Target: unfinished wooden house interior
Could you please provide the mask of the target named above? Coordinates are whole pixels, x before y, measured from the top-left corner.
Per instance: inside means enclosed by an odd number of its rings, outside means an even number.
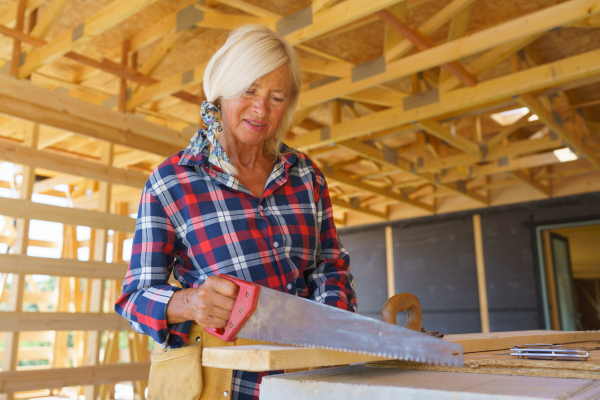
[[[600,1],[587,0],[2,0],[0,4],[0,398],[145,399],[151,353],[162,351],[114,312],[129,258],[141,192],[151,171],[168,157],[185,148],[199,127],[205,65],[232,29],[248,23],[266,25],[287,39],[297,49],[304,78],[294,123],[284,142],[310,156],[326,177],[341,240],[351,254],[361,314],[379,319],[384,301],[398,292],[413,292],[421,301],[424,328],[451,334],[549,329],[571,331],[600,329],[600,29]]]

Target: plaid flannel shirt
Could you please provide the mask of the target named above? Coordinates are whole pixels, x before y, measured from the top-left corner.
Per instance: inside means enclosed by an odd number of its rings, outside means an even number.
[[[171,272],[184,288],[198,287],[211,275],[227,274],[271,288],[351,311],[356,311],[356,298],[353,278],[349,271],[349,256],[340,242],[335,228],[327,185],[323,175],[307,156],[299,152],[285,154],[275,166],[269,178],[262,198],[257,198],[235,178],[208,162],[208,148],[194,157],[189,147],[160,164],[150,176],[142,193],[129,268],[123,284],[123,292],[115,306],[116,312],[127,319],[136,331],[150,336],[163,348],[180,348],[186,341],[191,321],[167,325],[166,306],[174,292],[181,289],[167,284]],[[258,399],[260,381],[263,376],[277,372],[257,373],[234,370],[232,399]],[[182,254],[185,264],[168,269],[176,254]]]

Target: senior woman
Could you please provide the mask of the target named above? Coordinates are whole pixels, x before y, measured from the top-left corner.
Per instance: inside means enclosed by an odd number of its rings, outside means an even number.
[[[349,257],[339,240],[334,224],[331,204],[324,176],[306,155],[289,148],[281,141],[292,123],[301,85],[301,74],[295,52],[291,45],[267,28],[257,25],[248,25],[233,31],[207,65],[203,84],[207,100],[200,109],[206,128],[198,131],[186,149],[170,157],[153,171],[143,191],[133,243],[132,256],[116,311],[128,320],[136,331],[150,336],[166,350],[191,345],[194,340],[226,345],[199,333],[188,341],[191,329],[197,333],[202,326],[221,328],[227,324],[237,293],[237,286],[218,275],[227,274],[273,289],[351,311],[357,311],[353,277],[349,271]],[[225,379],[203,369],[204,399],[211,393],[220,393],[220,398],[257,399],[262,376],[278,372],[261,373],[234,371]],[[171,286],[166,282],[172,272],[183,288]],[[179,256],[183,260],[171,270],[170,266]],[[219,381],[217,389],[209,389],[215,379]]]

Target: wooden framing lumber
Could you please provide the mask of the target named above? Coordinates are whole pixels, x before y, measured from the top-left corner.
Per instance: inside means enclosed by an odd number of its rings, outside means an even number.
[[[539,33],[600,13],[599,0],[571,0],[501,24],[454,41],[443,44],[422,52],[388,63],[384,72],[354,82],[349,78],[344,78],[328,84],[303,92],[300,97],[298,105],[299,109],[322,103],[352,92],[364,89],[368,87],[404,77],[428,69],[436,67],[445,63],[469,56],[502,44],[521,38]],[[330,8],[332,10],[340,5]]]
[[[20,79],[28,76],[38,68],[55,60],[123,21],[139,11],[157,1],[158,0],[131,0],[126,2],[112,2],[77,26],[64,32],[47,44],[28,55],[24,64],[21,68],[19,74]]]
[[[333,205],[339,208],[344,209],[351,210],[364,215],[371,217],[373,217],[384,220],[387,220],[388,218],[386,214],[365,208],[353,203],[347,202],[343,200],[335,198],[331,198],[332,205]]]
[[[149,175],[139,172],[126,170],[98,163],[63,156],[23,146],[0,141],[0,160],[25,165],[47,169],[71,175],[75,175],[91,179],[139,188],[143,188]]]
[[[435,46],[435,43],[420,31],[409,27],[399,19],[395,17],[392,13],[387,10],[379,10],[376,14],[386,23],[392,27],[412,43],[416,47],[421,51],[427,50]],[[466,86],[472,87],[476,85],[477,79],[464,69],[462,65],[456,61],[452,61],[441,65],[441,67],[456,77]]]
[[[353,179],[350,174],[339,170],[333,171],[329,171],[328,168],[323,168],[322,171],[327,180],[335,181],[345,185],[353,187],[360,190],[367,191],[379,196],[405,204],[422,209],[431,213],[436,212],[433,206],[418,201],[412,200],[407,197],[397,194],[389,190],[382,189],[362,182],[358,180]]]
[[[270,11],[255,5],[242,0],[218,0],[218,2],[240,10],[252,15],[260,17],[276,18],[280,18],[282,17],[278,14]]]
[[[107,229],[111,229],[122,232],[131,233],[135,231],[136,220],[127,216],[116,215],[103,212],[92,211],[63,207],[54,206],[32,202],[28,200],[4,198],[0,197],[0,208],[3,214],[17,218],[27,218],[48,221],[57,222],[65,224],[87,226],[94,228]]]
[[[600,50],[595,50],[571,57],[480,83],[476,87],[470,88],[466,87],[439,95],[439,101],[426,105],[408,110],[401,107],[396,107],[359,118],[330,126],[327,137],[322,136],[321,130],[316,130],[296,137],[296,142],[299,149],[306,150],[323,146],[335,142],[352,139],[374,131],[392,128],[416,121],[426,120],[467,108],[479,106],[518,95],[542,89],[578,79],[600,74]]]
[[[224,368],[230,368],[225,366],[235,365],[242,370],[259,372],[273,370],[316,367],[331,366],[382,360],[376,356],[367,356],[362,354],[321,349],[273,345],[249,345],[247,346],[239,346],[204,348],[202,352],[202,365],[207,367]]]
[[[368,159],[384,166],[389,167],[413,174],[416,174],[415,165],[397,157],[397,152],[396,150],[390,150],[396,152],[395,156],[391,157],[383,151],[355,140],[350,140],[338,143],[338,146],[352,151]],[[442,183],[434,174],[420,174],[419,176],[431,184],[451,191],[457,194],[465,196],[480,203],[487,205],[489,201],[473,191],[466,190],[466,186],[457,184],[453,182],[447,183]]]
[[[430,35],[440,28],[452,18],[463,11],[468,8],[473,4],[474,0],[454,0],[443,8],[432,17],[420,26],[417,29],[425,35]],[[408,53],[413,48],[413,44],[408,38],[400,41],[395,45],[387,50],[385,56],[387,64]],[[407,7],[410,7],[412,2],[409,2]]]
[[[127,115],[42,88],[36,87],[26,82],[19,81],[6,77],[0,76],[0,113],[23,119],[32,121],[77,133],[86,136],[167,157],[186,147],[189,143],[189,139],[184,134],[143,120],[132,115]]]
[[[230,369],[242,369],[256,371],[266,371],[274,369],[284,369],[318,367],[353,363],[370,362],[371,366],[377,367],[387,364],[395,364],[397,360],[386,360],[382,358],[345,352],[311,348],[271,345],[249,345],[251,346],[217,347],[203,349],[203,365],[207,366]],[[464,334],[456,335],[446,335],[443,340],[463,345],[463,353],[470,353],[508,349],[515,345],[535,343],[545,343],[562,344],[600,340],[600,331],[576,332],[548,331],[538,330],[532,331]]]
[[[48,32],[61,15],[63,11],[69,3],[69,0],[52,0],[33,29],[30,33],[31,36],[38,38],[44,38]]]
[[[549,111],[532,95],[526,93],[519,96],[517,100],[524,106],[529,108],[531,112],[535,113],[543,123],[571,146],[575,150],[582,155],[598,168],[600,168],[600,156],[591,148],[587,146],[585,142],[572,131],[569,127],[568,121],[564,120],[555,110]]]
[[[42,370],[22,371],[0,372],[0,392],[5,393],[13,393],[28,390],[84,385],[88,384],[93,385],[108,383],[114,383],[131,380],[146,380],[149,374],[150,362],[136,362],[138,363],[118,364],[111,364],[95,366],[87,366],[72,368],[48,369]]]
[[[533,188],[544,195],[546,197],[551,197],[552,193],[550,188],[537,181],[530,171],[527,170],[523,171],[514,171],[510,174],[527,185]]]
[[[127,270],[127,263],[111,263],[92,261],[81,261],[73,259],[55,259],[13,254],[0,254],[0,273],[17,273],[25,275],[44,275],[68,277],[109,279],[122,280]]]
[[[12,25],[15,21],[17,13],[18,1],[12,1],[8,8],[4,10],[0,16],[0,25]],[[36,9],[47,0],[28,0],[26,8],[26,15],[28,15]]]
[[[363,17],[398,2],[398,0],[373,0],[366,4],[361,0],[348,0],[321,11],[312,17],[313,23],[284,37],[292,44],[296,45],[316,37],[326,32]],[[148,102],[157,100],[182,90],[185,88],[202,82],[206,63],[193,67],[184,73],[172,76],[147,88],[143,88],[128,101],[127,110],[132,110]]]
[[[490,331],[489,312],[485,269],[481,222],[481,218],[479,214],[474,214],[472,218],[473,222],[474,239],[474,243],[476,259],[476,265],[478,286],[479,302],[480,311],[481,327],[483,333],[489,333]]]

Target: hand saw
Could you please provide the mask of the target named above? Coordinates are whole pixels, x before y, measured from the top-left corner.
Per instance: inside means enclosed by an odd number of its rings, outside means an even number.
[[[207,332],[216,337],[228,342],[241,338],[300,346],[359,353],[393,359],[456,366],[463,366],[462,346],[395,325],[387,323],[264,287],[223,274],[221,277],[238,285],[240,289],[230,318],[225,329],[204,328]]]

